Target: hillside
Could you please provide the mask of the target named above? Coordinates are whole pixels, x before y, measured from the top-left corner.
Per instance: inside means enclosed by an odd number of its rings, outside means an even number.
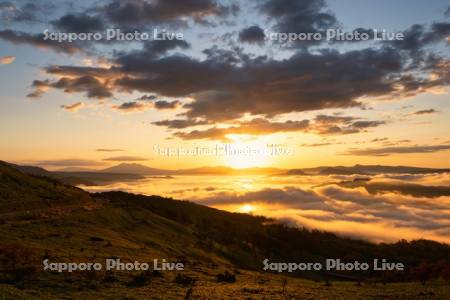
[[[89,203],[90,199],[89,194],[75,187],[64,185],[57,181],[48,177],[30,176],[23,173],[5,163],[0,162],[0,214],[30,214],[35,211],[46,210],[62,207],[81,206]]]
[[[46,170],[43,168],[34,166],[20,165],[9,163],[8,162],[9,165],[18,170],[26,174],[44,176],[49,176],[52,174],[51,172]]]
[[[331,233],[292,228],[262,217],[227,212],[187,202],[153,196],[144,196],[118,192],[91,194],[48,178],[26,175],[0,162],[0,295],[8,298],[33,297],[58,298],[62,297],[147,299],[151,294],[152,298],[181,299],[220,299],[227,298],[274,299],[298,297],[317,298],[340,295],[344,300],[356,295],[368,296],[373,295],[416,296],[429,291],[417,283],[391,283],[381,290],[372,282],[389,280],[394,281],[414,280],[413,273],[395,274],[388,278],[381,274],[349,272],[350,278],[368,282],[361,286],[339,281],[324,285],[324,279],[334,280],[343,278],[343,274],[321,273],[296,273],[290,277],[261,271],[264,258],[282,262],[318,261],[332,257],[348,260],[368,260],[378,257],[404,262],[410,270],[426,262],[444,265],[449,264],[450,250],[448,245],[425,240],[378,245],[339,237]],[[103,261],[108,258],[119,258],[124,261],[150,262],[155,258],[185,263],[185,271],[140,272],[114,271],[61,273],[42,270],[42,259],[58,262],[82,262]],[[438,282],[433,284],[433,293],[438,296],[448,294],[449,287]],[[316,282],[299,278],[314,278]]]

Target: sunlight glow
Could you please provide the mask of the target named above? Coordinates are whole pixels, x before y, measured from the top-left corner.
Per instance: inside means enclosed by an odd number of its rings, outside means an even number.
[[[250,204],[246,204],[242,206],[241,205],[240,212],[245,213],[250,213],[254,211],[255,209],[256,208],[252,205]]]
[[[227,149],[224,152],[224,164],[230,167],[235,168],[240,168],[259,167],[268,165],[270,162],[270,157],[267,153],[267,145],[261,141],[257,140],[253,137],[249,137],[248,135],[229,135],[227,136],[233,142],[226,144]]]

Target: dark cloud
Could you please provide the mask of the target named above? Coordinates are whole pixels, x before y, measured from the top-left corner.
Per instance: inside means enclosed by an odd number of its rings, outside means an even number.
[[[0,39],[2,39],[15,44],[26,44],[40,48],[53,50],[53,51],[70,54],[73,54],[81,50],[78,46],[73,43],[65,42],[60,42],[53,40],[44,40],[44,34],[31,34],[19,31],[8,30],[0,30]]]
[[[32,92],[27,94],[26,97],[33,99],[37,99],[42,97],[44,95],[45,91],[42,89],[36,89],[36,90]]]
[[[4,1],[0,2],[0,10],[11,10],[15,9],[15,4],[12,2],[7,1]]]
[[[217,122],[241,118],[244,114],[272,116],[286,113],[331,108],[347,108],[361,105],[358,101],[360,97],[389,96],[393,97],[410,96],[437,86],[449,85],[450,77],[445,61],[435,62],[433,68],[425,70],[434,74],[433,78],[414,75],[407,70],[409,58],[393,47],[370,48],[340,52],[333,50],[324,50],[314,53],[301,51],[283,60],[276,60],[263,56],[251,58],[246,55],[238,47],[232,50],[206,49],[207,59],[201,60],[180,54],[164,55],[157,51],[165,51],[181,45],[174,42],[164,46],[148,43],[140,50],[117,54],[111,61],[114,67],[108,68],[96,68],[55,66],[46,69],[49,74],[79,76],[90,75],[110,81],[110,94],[115,90],[156,94],[169,97],[193,97],[194,101],[184,105],[186,117]],[[418,66],[412,71],[422,70]]]
[[[61,89],[67,92],[84,92],[90,98],[112,97],[115,92],[136,92],[173,98],[189,97],[194,100],[183,105],[182,117],[189,120],[203,120],[209,123],[230,122],[247,115],[269,119],[281,114],[335,108],[364,107],[360,99],[381,97],[394,99],[426,92],[431,89],[450,85],[450,73],[447,59],[425,52],[422,46],[440,40],[448,31],[448,23],[435,23],[428,29],[420,25],[410,27],[407,39],[402,43],[388,42],[361,49],[341,51],[330,49],[321,49],[313,52],[303,48],[283,59],[247,54],[239,44],[223,49],[216,45],[204,50],[203,57],[193,57],[173,51],[186,49],[190,46],[186,41],[172,40],[145,42],[140,50],[116,51],[109,58],[110,67],[54,66],[44,68],[48,74],[59,76],[58,82],[41,81],[41,88],[29,96],[39,96],[47,88]],[[207,17],[220,15],[221,4],[211,0],[177,0],[146,2],[139,0],[113,1],[95,12],[122,21],[138,22],[144,20],[154,20],[203,19]],[[325,1],[307,1],[268,0],[259,4],[258,9],[270,18],[278,29],[288,29],[293,32],[315,32],[336,24],[336,19],[333,14],[326,12]],[[382,121],[353,120],[346,123],[342,121],[333,126],[323,123],[323,134],[353,133],[383,124]],[[36,36],[0,31],[0,38],[22,42],[48,45],[40,41],[32,40]],[[72,50],[56,42],[58,49],[66,52],[77,51],[76,45],[71,44]],[[136,108],[140,104],[129,104]],[[412,51],[402,50],[419,49]]]
[[[90,76],[100,78],[108,77],[112,76],[117,75],[117,71],[112,68],[91,67],[83,66],[50,66],[45,68],[45,72],[49,74],[61,76],[77,77],[86,76]]]
[[[225,128],[227,129],[222,128],[218,128],[214,127],[215,128],[211,128],[204,130],[195,130],[188,132],[175,132],[173,135],[179,138],[186,140],[208,139],[213,140],[228,140],[226,137],[227,134],[232,134],[239,130],[239,133],[240,132],[244,132],[238,128],[240,127]]]
[[[190,44],[183,40],[173,40],[153,40],[145,42],[142,49],[137,51],[134,51],[130,53],[119,53],[117,59],[119,63],[130,64],[138,63],[144,60],[147,60],[151,57],[155,57],[155,58],[167,53],[169,51],[175,49],[186,49],[190,48]]]
[[[107,98],[112,96],[112,94],[106,86],[105,84],[95,77],[88,75],[80,77],[74,78],[64,77],[54,82],[35,80],[32,85],[38,93],[41,92],[42,94],[42,89],[48,88],[52,88],[63,89],[67,93],[82,92],[86,92],[87,97],[92,98],[96,98],[100,99]],[[33,93],[28,96],[32,95]]]
[[[349,155],[368,156],[387,156],[393,154],[397,154],[420,153],[430,153],[448,150],[450,149],[450,145],[439,145],[425,146],[427,145],[422,146],[416,145],[418,146],[409,146],[391,147],[379,148],[357,149],[351,149],[345,153]]]
[[[405,140],[398,140],[397,143],[411,143],[411,140],[407,139],[403,139]]]
[[[432,24],[431,29],[431,30],[426,37],[426,42],[433,43],[435,43],[447,40],[448,41],[447,39],[450,34],[450,22],[437,22]]]
[[[153,95],[144,95],[140,97],[135,100],[142,101],[152,101],[157,99],[157,96]]]
[[[31,2],[27,2],[21,7],[17,7],[14,2],[6,1],[2,1],[0,4],[0,20],[10,22],[34,22],[38,20],[35,14],[37,10],[37,5]]]
[[[150,107],[146,104],[142,102],[136,102],[132,101],[134,102],[125,102],[119,105],[115,105],[111,107],[113,108],[124,112],[126,112],[143,111],[149,109]]]
[[[404,50],[411,50],[415,51],[419,49],[424,45],[423,41],[423,37],[425,33],[425,28],[424,26],[419,24],[415,24],[408,29],[404,31],[404,39],[402,40],[397,40],[388,42],[391,43],[397,48]]]
[[[355,128],[361,129],[373,127],[377,127],[377,126],[385,124],[385,122],[383,121],[357,121],[351,124],[351,126]]]
[[[112,22],[116,24],[124,24],[128,25],[141,24],[159,24],[163,23],[175,25],[187,25],[186,18],[200,23],[205,21],[208,16],[223,16],[235,12],[236,7],[226,7],[213,0],[158,0],[150,2],[142,0],[115,0],[101,8],[106,17]]]
[[[256,118],[249,121],[238,122],[234,125],[225,128],[221,127],[212,127],[202,130],[195,130],[188,132],[175,132],[173,135],[179,138],[188,140],[195,139],[227,140],[226,135],[231,134],[263,135],[281,132],[307,132],[326,135],[332,135],[358,133],[368,128],[378,126],[385,123],[381,121],[352,121],[358,118],[345,116],[335,116],[319,115],[312,121],[307,120],[297,121],[290,120],[281,122],[275,122],[262,118]],[[207,120],[198,119],[176,120],[167,120],[152,123],[159,126],[165,126],[172,129],[176,128],[181,129],[187,128],[193,126],[210,124]]]
[[[358,118],[353,117],[349,116],[329,115],[318,115],[315,119],[314,127],[310,129],[317,133],[324,135],[329,135],[348,134],[357,133],[369,128],[380,126],[386,123],[383,121],[369,121],[357,120]]]
[[[357,119],[357,118],[349,116],[331,115],[318,115],[317,117],[316,115],[315,121],[320,124],[330,125],[331,124],[339,124],[337,123],[345,124],[349,124],[353,121]]]
[[[188,119],[174,119],[172,120],[165,120],[153,122],[152,124],[159,126],[164,126],[170,129],[182,129],[195,126],[209,124],[209,122],[204,120]]]
[[[164,54],[170,50],[178,48],[181,49],[188,49],[190,48],[190,44],[184,40],[154,40],[156,41],[152,41],[145,44],[145,50],[147,50],[148,54],[152,55],[160,55]]]
[[[68,105],[61,105],[61,109],[62,108],[67,111],[71,112],[75,112],[82,108],[84,106],[83,102],[78,102]]]
[[[385,137],[384,137],[382,138],[376,138],[371,140],[371,142],[386,142],[390,139]]]
[[[44,166],[57,166],[61,167],[70,166],[99,166],[104,165],[104,163],[95,161],[80,159],[58,159],[56,160],[43,160],[34,162],[35,165]]]
[[[285,33],[320,33],[324,35],[326,30],[337,26],[338,22],[335,16],[330,12],[326,11],[326,2],[323,0],[306,0],[302,1],[280,0],[268,0],[261,2],[259,8],[261,12],[265,14],[276,22],[274,29],[276,32]],[[297,41],[295,42],[297,46],[307,46],[321,42],[322,41]]]
[[[260,61],[256,59],[238,68],[209,64],[209,70],[191,61],[186,66],[198,71],[201,79],[200,84],[209,84],[210,91],[201,91],[194,94],[196,101],[185,106],[188,110],[187,116],[214,119],[219,121],[241,117],[244,113],[274,115],[296,111],[302,111],[327,108],[340,108],[358,106],[357,99],[363,95],[379,96],[388,94],[395,91],[396,85],[400,85],[404,79],[394,76],[402,71],[402,58],[397,51],[387,48],[379,50],[369,49],[359,50],[340,53],[333,51],[325,51],[320,54],[312,54],[305,52],[300,52],[288,59],[280,61]],[[209,77],[201,73],[211,71]],[[410,86],[410,90],[414,91],[418,86]],[[223,71],[219,73],[215,72],[216,68]],[[200,89],[205,89],[201,86],[191,88]]]
[[[244,29],[239,32],[239,40],[242,42],[246,42],[252,44],[260,44],[264,43],[265,37],[264,31],[260,27],[255,25]]]
[[[432,114],[440,112],[434,109],[427,109],[425,110],[420,110],[413,113],[413,114],[417,115]]]
[[[117,156],[115,157],[111,157],[103,159],[105,161],[125,162],[129,162],[144,161],[149,160],[146,158],[134,156]]]
[[[375,37],[375,33],[373,29],[362,28],[360,27],[353,30],[351,31],[359,33],[360,35],[364,35],[363,34],[368,36],[368,40],[373,40]],[[349,42],[352,43],[357,42],[361,42],[361,40],[354,39],[354,40],[347,41],[347,40],[343,42]],[[334,41],[337,42],[341,42],[343,41]]]
[[[121,149],[105,148],[98,148],[100,149],[96,149],[95,151],[100,152],[122,152],[126,150]]]
[[[177,100],[173,101],[158,100],[160,101],[154,101],[154,108],[159,110],[170,109],[175,109],[181,106],[181,102]]]
[[[137,101],[125,102],[119,105],[114,105],[113,108],[119,110],[125,111],[128,112],[149,110],[147,109],[154,108],[160,110],[171,109],[175,109],[181,106],[181,102],[177,100],[173,101],[170,101],[160,100],[151,103],[147,103],[144,101]]]
[[[97,16],[92,16],[85,13],[79,14],[68,14],[63,16],[57,20],[52,22],[53,26],[64,32],[84,33],[91,32],[95,32],[103,30],[105,26],[101,17]]]
[[[302,144],[299,146],[306,147],[318,147],[334,145],[337,143],[326,142],[322,142],[324,143],[316,143],[306,144]]]
[[[175,132],[174,136],[187,140],[196,139],[227,140],[226,135],[231,134],[242,134],[257,135],[270,134],[280,132],[284,132],[307,131],[309,124],[309,120],[298,121],[272,122],[260,118],[249,121],[239,123],[239,126],[233,126],[226,128],[219,128],[215,127],[204,130],[196,130],[188,132]]]
[[[386,42],[401,50],[405,50],[415,52],[421,50],[425,47],[432,44],[440,42],[445,41],[450,34],[450,23],[446,22],[434,22],[429,29],[425,26],[420,24],[416,24],[404,31],[404,40],[397,40]]]

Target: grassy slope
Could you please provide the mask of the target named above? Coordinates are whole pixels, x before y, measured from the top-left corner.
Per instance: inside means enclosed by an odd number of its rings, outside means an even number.
[[[68,208],[72,206],[78,206],[88,205],[92,202],[89,195],[85,192],[75,187],[64,185],[57,181],[44,177],[38,177],[26,175],[2,162],[0,162],[0,213],[4,217],[9,213],[20,214],[24,214],[41,211],[48,211],[49,209]]]
[[[106,193],[93,196],[79,189],[63,185],[55,181],[22,174],[0,163],[0,245],[0,260],[11,248],[22,265],[36,265],[35,273],[20,280],[7,282],[9,274],[4,274],[3,282],[0,286],[0,298],[15,299],[22,297],[33,298],[59,298],[65,296],[96,299],[125,297],[138,299],[159,298],[179,299],[185,296],[189,286],[174,282],[177,272],[165,272],[160,276],[149,276],[147,284],[133,285],[133,278],[140,272],[116,272],[109,274],[102,272],[67,273],[61,274],[40,271],[44,256],[55,262],[74,261],[102,261],[109,257],[118,257],[125,261],[149,262],[154,258],[184,261],[187,267],[181,274],[197,280],[192,292],[192,298],[211,299],[229,298],[279,299],[284,296],[303,298],[315,298],[335,296],[350,300],[352,296],[363,295],[370,297],[388,295],[423,296],[432,294],[443,297],[450,290],[439,281],[425,287],[412,283],[390,284],[386,286],[370,284],[359,286],[349,282],[336,282],[326,287],[323,283],[294,278],[271,274],[250,271],[267,254],[293,257],[300,252],[310,255],[307,249],[313,244],[298,246],[293,238],[285,245],[279,245],[267,250],[265,242],[281,243],[284,236],[276,231],[292,236],[302,235],[302,239],[309,238],[309,243],[320,243],[316,247],[338,243],[371,252],[371,244],[340,239],[331,234],[315,235],[292,231],[285,232],[278,227],[264,226],[266,219],[224,212],[194,204],[154,197],[145,197],[122,193]],[[236,283],[218,283],[215,277],[226,270],[237,273]],[[240,269],[243,264],[247,270]]]

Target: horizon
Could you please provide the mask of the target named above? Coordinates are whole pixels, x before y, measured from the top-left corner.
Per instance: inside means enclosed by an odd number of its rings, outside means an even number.
[[[440,170],[450,169],[450,168],[440,167],[438,168],[422,166],[406,165],[395,165],[373,164],[359,164],[359,163],[344,165],[320,165],[309,167],[299,167],[283,168],[268,166],[240,167],[235,167],[223,165],[216,165],[208,166],[204,165],[196,167],[188,168],[178,168],[172,169],[158,168],[148,163],[125,162],[121,162],[110,165],[105,167],[97,168],[79,167],[75,166],[59,167],[54,167],[48,168],[44,165],[40,165],[31,163],[25,163],[9,161],[4,161],[7,163],[13,164],[21,166],[38,167],[52,172],[67,169],[83,169],[95,171],[102,171],[113,167],[124,166],[142,166],[154,169],[158,169],[171,171],[196,169],[209,168],[226,168],[234,170],[259,169],[268,169],[291,170],[295,170],[310,169],[332,167],[330,168],[347,167],[353,167],[360,166],[364,167],[371,166],[396,167],[409,167],[413,168],[434,169],[442,169]]]

